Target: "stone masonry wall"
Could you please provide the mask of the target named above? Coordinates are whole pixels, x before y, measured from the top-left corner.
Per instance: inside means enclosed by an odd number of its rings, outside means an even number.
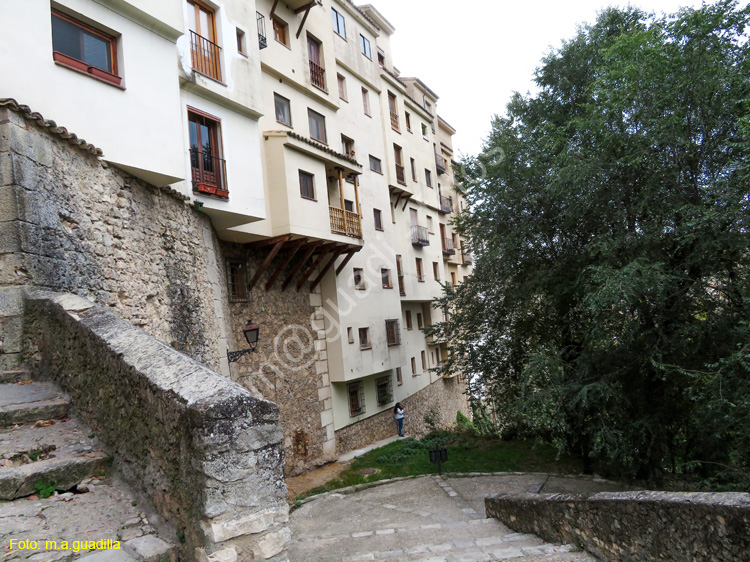
[[[217,370],[226,345],[223,326],[212,280],[217,242],[209,218],[191,209],[178,194],[158,189],[98,160],[95,149],[85,150],[70,144],[67,131],[7,101],[0,104],[0,313],[5,343],[0,346],[0,361],[6,368],[17,362],[20,307],[17,288],[28,285],[77,294],[110,308],[120,317]]]
[[[487,516],[496,518],[515,531],[535,534],[550,542],[573,543],[593,554],[603,561],[620,562],[648,562],[659,560],[679,562],[696,561],[734,562],[747,559],[750,551],[750,494],[740,493],[623,492],[619,493],[600,493],[589,497],[559,494],[503,494],[485,499]]]
[[[455,378],[438,380],[401,402],[405,410],[404,433],[409,436],[420,437],[428,433],[430,429],[425,421],[425,416],[432,419],[437,427],[450,427],[456,420],[456,414],[458,410],[468,417],[470,412],[466,390],[466,385]],[[374,441],[384,439],[397,434],[397,427],[392,409],[365,419],[359,422],[336,431],[337,452],[342,453],[360,448]]]
[[[287,494],[282,471],[284,453],[277,405],[251,395],[243,388],[117,317],[109,310],[77,296],[30,291],[26,301],[24,350],[34,378],[55,380],[70,394],[77,414],[92,428],[113,458],[125,479],[147,494],[163,517],[176,524],[186,537],[180,559],[203,562],[267,560],[278,555],[289,540]]]

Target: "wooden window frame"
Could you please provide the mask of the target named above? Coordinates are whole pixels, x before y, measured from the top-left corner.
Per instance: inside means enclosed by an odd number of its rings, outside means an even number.
[[[415,260],[417,275],[417,281],[422,283],[425,282],[425,278],[423,268],[422,258],[421,258],[416,257]]]
[[[389,347],[395,346],[401,344],[400,332],[399,327],[399,323],[398,319],[385,319],[386,333],[386,340]],[[391,338],[391,334],[393,334],[393,338]]]
[[[416,316],[417,318],[417,329],[421,330],[424,326],[422,313],[420,313],[418,312]]]
[[[382,160],[381,160],[377,158],[372,155],[369,155],[369,158],[370,170],[381,175],[383,175],[382,166]],[[373,162],[377,162],[377,169],[373,166]]]
[[[409,331],[413,330],[413,328],[412,315],[410,310],[405,310],[406,327],[407,331]]]
[[[357,417],[366,413],[364,386],[362,381],[347,384],[347,395],[350,417]],[[352,394],[356,392],[357,400],[357,409],[353,408],[352,399]]]
[[[237,46],[237,52],[242,55],[246,57],[248,56],[247,51],[246,39],[247,35],[246,35],[245,31],[237,27],[236,26]]]
[[[342,100],[348,103],[348,93],[346,85],[346,77],[340,74],[337,74],[337,82],[339,97]]]
[[[381,268],[381,280],[382,288],[387,289],[393,289],[393,285],[392,281],[391,270],[386,268]],[[388,283],[384,282],[387,275],[387,282]]]
[[[314,175],[306,171],[300,169],[298,170],[299,174],[300,188],[300,196],[304,199],[313,201],[317,201],[315,192],[315,188]],[[303,177],[310,177],[310,183],[312,190],[312,197],[305,195],[303,191]]]
[[[359,340],[360,350],[367,350],[372,349],[372,341],[370,335],[370,331],[369,327],[358,328],[358,332]],[[363,340],[363,335],[365,336]]]
[[[276,42],[285,46],[285,47],[290,48],[289,33],[289,28],[288,24],[279,18],[275,17],[273,19],[273,24],[274,38]],[[281,30],[283,35],[282,40],[279,39],[279,30]]]
[[[229,302],[233,303],[242,302],[248,302],[249,298],[247,271],[247,262],[241,259],[227,258],[226,262],[227,282],[227,286]],[[241,272],[237,279],[234,274],[235,267],[240,267]]]
[[[291,128],[293,126],[292,122],[291,101],[278,93],[274,92],[274,111],[277,123],[279,123]],[[282,100],[287,103],[289,118],[289,123],[285,122],[278,119],[277,104],[277,100]]]
[[[377,402],[379,407],[392,403],[394,400],[392,385],[392,379],[390,375],[381,377],[375,380]],[[381,390],[384,388],[385,391],[381,397]],[[383,398],[388,398],[387,400]]]
[[[403,378],[402,371],[401,367],[397,367],[396,370],[396,375],[397,385],[399,386],[403,385]]]
[[[310,108],[308,108],[308,123],[310,135],[310,138],[318,142],[320,142],[326,145],[328,144],[327,139],[327,131],[326,127],[325,116]],[[323,139],[318,138],[313,135],[313,131],[312,122],[314,116],[320,117],[322,120],[322,125]]]
[[[379,209],[373,209],[374,226],[375,230],[384,231],[382,216],[382,211]]]

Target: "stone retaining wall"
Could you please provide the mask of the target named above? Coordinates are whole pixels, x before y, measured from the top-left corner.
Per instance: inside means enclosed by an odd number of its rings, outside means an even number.
[[[619,493],[599,493],[591,496],[556,494],[502,494],[485,499],[487,517],[495,517],[515,531],[535,534],[550,542],[575,544],[603,560],[615,562],[689,561],[735,562],[748,559],[750,551],[750,494],[738,493],[623,492]]]
[[[107,310],[75,295],[30,292],[26,302],[24,350],[34,378],[55,380],[70,394],[78,416],[95,432],[115,461],[124,478],[148,495],[162,516],[175,523],[186,536],[181,559],[204,561],[269,560],[280,553],[289,539],[287,493],[282,470],[284,453],[278,406],[251,394],[242,387],[162,343]]]
[[[422,437],[431,430],[425,421],[425,416],[432,418],[437,427],[450,427],[456,420],[456,414],[459,410],[468,417],[470,412],[466,390],[466,385],[457,378],[443,379],[441,378],[401,402],[405,410],[404,434],[414,437]],[[338,453],[343,453],[363,447],[375,441],[387,438],[397,434],[397,427],[392,408],[336,431],[336,441]]]

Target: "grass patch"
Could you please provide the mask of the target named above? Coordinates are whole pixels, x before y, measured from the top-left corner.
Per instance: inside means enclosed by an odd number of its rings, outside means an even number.
[[[478,436],[470,432],[434,432],[420,440],[406,439],[393,442],[383,447],[371,451],[358,458],[336,478],[325,484],[300,495],[297,500],[314,495],[354,485],[386,479],[432,474],[438,474],[437,465],[429,462],[429,451],[437,446],[448,448],[448,461],[443,464],[443,472],[465,473],[470,472],[546,472],[562,474],[580,474],[583,465],[579,458],[570,456],[558,457],[556,449],[548,445],[524,441],[504,441],[498,438]],[[376,473],[369,475],[360,474],[364,469],[376,469]]]

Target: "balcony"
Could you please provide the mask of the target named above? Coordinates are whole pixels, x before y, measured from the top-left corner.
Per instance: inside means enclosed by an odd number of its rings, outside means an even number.
[[[462,261],[463,265],[473,265],[474,261],[474,257],[472,253],[468,252],[466,252],[462,254]]]
[[[445,158],[440,155],[436,153],[435,156],[437,170],[438,174],[445,174],[447,170],[447,162]]]
[[[256,17],[257,29],[259,44],[259,49],[265,49],[268,45],[265,26],[265,16],[259,12],[256,12]]]
[[[429,233],[427,227],[419,226],[411,226],[411,237],[412,245],[417,246],[430,246]]]
[[[358,214],[335,207],[329,206],[331,231],[336,234],[340,234],[355,238],[362,238],[361,218]]]
[[[400,132],[400,127],[399,118],[398,114],[392,111],[390,111],[391,126],[394,131],[399,132]]]
[[[311,60],[309,62],[310,67],[310,71],[311,81],[312,85],[317,87],[323,90],[326,90],[325,69],[320,66]]]
[[[228,191],[226,179],[226,164],[225,160],[197,149],[190,149],[190,156],[191,164],[193,189],[198,192],[204,194],[213,195],[223,198],[228,198]]]
[[[453,204],[452,197],[440,195],[440,210],[444,213],[452,213],[454,209]]]
[[[405,174],[405,169],[403,165],[397,164],[396,165],[396,178],[398,183],[405,186],[406,185]]]
[[[190,32],[191,54],[192,66],[193,70],[220,82],[221,80],[221,68],[220,61],[221,47],[204,37],[191,30]]]
[[[452,239],[448,238],[444,238],[443,241],[442,251],[445,256],[452,256],[456,254],[455,245]]]

